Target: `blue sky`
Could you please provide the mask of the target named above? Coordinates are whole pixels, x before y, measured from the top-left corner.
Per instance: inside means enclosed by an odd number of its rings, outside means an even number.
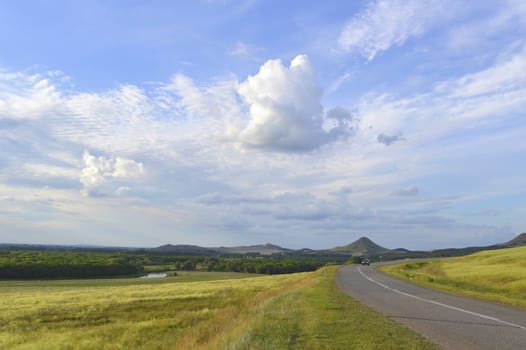
[[[167,243],[211,246],[271,243],[293,248],[326,248],[347,244],[364,235],[389,248],[429,249],[503,242],[526,230],[526,26],[524,1],[459,2],[450,0],[364,1],[169,1],[0,1],[0,242],[156,246]]]

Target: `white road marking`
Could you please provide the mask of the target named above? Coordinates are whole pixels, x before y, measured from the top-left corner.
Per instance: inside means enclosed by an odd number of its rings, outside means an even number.
[[[446,308],[454,310],[479,317],[481,318],[490,320],[520,329],[526,330],[526,327],[524,326],[501,320],[497,318],[482,314],[460,308],[446,304],[431,300],[426,299],[415,295],[404,292],[394,288],[388,286],[382,283],[377,281],[370,277],[364,274],[360,267],[356,267],[361,275],[368,280],[384,288],[399,294],[402,295],[433,304]]]

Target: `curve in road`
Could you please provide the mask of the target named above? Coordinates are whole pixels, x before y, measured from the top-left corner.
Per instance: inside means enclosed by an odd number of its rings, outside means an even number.
[[[336,276],[336,282],[340,289],[352,297],[407,326],[426,337],[444,349],[487,349],[512,350],[526,349],[526,311],[500,305],[447,294],[405,282],[386,275],[378,271],[372,266],[347,266],[339,269]]]

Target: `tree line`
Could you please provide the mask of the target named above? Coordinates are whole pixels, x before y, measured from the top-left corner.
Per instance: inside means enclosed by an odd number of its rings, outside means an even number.
[[[185,271],[207,271],[240,272],[262,274],[282,274],[299,272],[312,271],[331,263],[341,263],[341,261],[331,261],[326,258],[314,257],[252,256],[187,256],[153,253],[147,251],[99,252],[59,251],[36,251],[22,250],[18,251],[6,250],[0,250],[0,279],[48,279],[71,278],[92,278],[126,276],[138,276],[144,274],[145,267],[149,267],[147,271],[153,271],[157,266],[159,270],[167,269]]]
[[[313,271],[327,264],[328,262],[320,259],[304,258],[289,258],[261,257],[257,258],[251,257],[197,257],[163,257],[164,264],[169,263],[175,270],[190,271],[210,271],[233,272],[238,272],[262,274],[282,274],[300,272]]]
[[[141,274],[144,269],[140,259],[132,259],[128,256],[122,256],[118,254],[96,253],[63,252],[49,251],[5,251],[0,253],[0,279],[38,279],[71,278],[85,278],[108,277],[135,275]]]

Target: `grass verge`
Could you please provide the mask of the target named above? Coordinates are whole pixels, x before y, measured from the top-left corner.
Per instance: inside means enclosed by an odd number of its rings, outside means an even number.
[[[415,262],[381,267],[380,270],[394,276],[417,284],[455,294],[468,296],[488,301],[496,302],[526,309],[526,251],[526,247],[484,251],[462,257]]]
[[[236,350],[253,349],[437,349],[434,345],[405,327],[368,308],[341,292],[334,282],[335,266],[317,272],[300,286],[270,299],[251,310],[249,320],[233,334],[211,348]]]

